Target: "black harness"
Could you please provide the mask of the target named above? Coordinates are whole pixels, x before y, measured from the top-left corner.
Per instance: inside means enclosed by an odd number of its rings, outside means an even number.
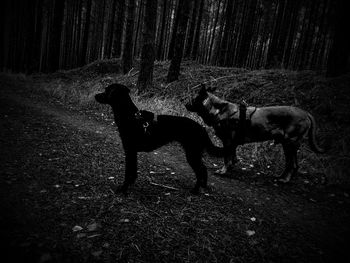
[[[256,107],[247,117],[247,108],[248,104],[243,100],[239,105],[239,116],[237,133],[236,137],[239,142],[244,142],[245,132],[246,134],[247,129],[249,129],[251,125],[251,118],[254,113],[255,113],[256,109]]]
[[[137,127],[137,129],[142,130],[144,135],[150,135],[152,129],[154,124],[157,122],[157,115],[149,111],[143,110],[138,110],[134,115],[136,121]]]

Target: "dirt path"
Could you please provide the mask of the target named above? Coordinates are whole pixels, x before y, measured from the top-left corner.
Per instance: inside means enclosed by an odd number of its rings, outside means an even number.
[[[124,154],[114,126],[97,120],[74,109],[68,109],[43,95],[17,89],[6,81],[0,93],[0,105],[1,127],[0,131],[1,163],[1,225],[6,227],[2,235],[8,245],[7,256],[10,260],[16,259],[40,262],[85,262],[93,260],[108,262],[117,259],[127,261],[136,257],[139,261],[168,261],[170,252],[163,241],[154,241],[154,235],[162,231],[169,232],[163,221],[170,216],[169,220],[179,220],[196,229],[195,224],[185,217],[187,211],[206,218],[196,240],[207,240],[213,249],[236,239],[235,247],[223,248],[224,252],[213,251],[188,253],[189,261],[195,261],[200,253],[206,253],[214,257],[204,257],[206,262],[221,258],[226,261],[235,257],[237,261],[266,262],[333,262],[337,259],[342,260],[349,256],[345,246],[349,240],[349,196],[340,190],[331,191],[323,187],[315,189],[298,189],[299,184],[281,185],[274,184],[271,178],[261,179],[252,179],[253,170],[247,172],[235,171],[241,175],[227,179],[215,176],[211,167],[209,181],[214,189],[213,193],[193,198],[187,192],[193,183],[194,177],[179,148],[173,145],[162,148],[153,153],[139,155],[139,181],[129,197],[116,197],[109,189],[110,182],[116,180],[119,184],[123,178]],[[135,229],[147,227],[154,231],[145,235],[162,251],[166,251],[158,257],[140,237],[140,244],[130,239],[135,233]],[[182,246],[181,235],[167,241],[173,246]],[[135,216],[139,216],[132,228],[124,227]],[[179,190],[173,191],[151,183],[170,186]],[[130,237],[120,244],[113,239],[124,238]],[[173,260],[185,259],[174,255]],[[213,161],[209,159],[207,163],[210,168]],[[155,230],[153,224],[160,224]]]

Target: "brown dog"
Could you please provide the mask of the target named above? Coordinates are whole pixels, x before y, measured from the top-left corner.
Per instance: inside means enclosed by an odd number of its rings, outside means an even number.
[[[311,114],[299,108],[289,106],[253,107],[248,107],[229,102],[221,99],[208,92],[203,84],[197,96],[193,97],[190,102],[186,104],[186,108],[190,111],[195,112],[200,116],[207,125],[213,127],[217,135],[222,141],[225,153],[224,162],[224,166],[217,172],[223,174],[231,168],[236,160],[236,149],[238,145],[253,142],[259,142],[269,140],[273,140],[277,143],[281,143],[284,151],[286,163],[285,170],[280,176],[280,182],[288,182],[293,175],[297,174],[298,167],[297,156],[297,151],[303,138],[308,137],[310,146],[313,151],[317,153],[325,152],[317,144],[315,138],[316,122]]]

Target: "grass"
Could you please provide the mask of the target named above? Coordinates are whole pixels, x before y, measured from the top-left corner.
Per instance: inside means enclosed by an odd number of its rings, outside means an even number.
[[[118,72],[119,67],[118,60],[96,61],[81,68],[68,71],[63,71],[48,75],[37,75],[32,77],[38,84],[39,89],[47,92],[61,101],[75,104],[85,108],[106,112],[106,109],[94,101],[94,95],[108,85],[115,82],[123,83],[132,89],[132,98],[138,107],[152,111],[158,114],[169,114],[189,117],[204,125],[201,119],[196,115],[188,112],[182,103],[197,91],[193,87],[202,82],[209,81],[208,85],[217,86],[216,95],[231,101],[237,101],[244,99],[250,104],[255,106],[278,105],[294,105],[310,111],[316,118],[319,128],[319,141],[326,146],[328,153],[323,155],[317,155],[310,151],[308,147],[303,146],[300,151],[300,164],[302,172],[311,176],[311,180],[317,182],[324,182],[326,177],[329,184],[340,184],[350,186],[350,181],[348,177],[349,159],[350,131],[348,106],[350,99],[350,93],[347,88],[350,83],[350,76],[327,80],[320,74],[310,71],[297,72],[285,70],[257,70],[251,71],[243,69],[206,66],[184,61],[180,80],[169,84],[165,83],[169,62],[156,62],[155,67],[153,89],[140,93],[136,90],[138,71],[137,67],[131,70],[128,75],[123,75]],[[238,154],[241,158],[241,162],[251,163],[255,166],[260,167],[261,171],[273,174],[278,174],[283,170],[284,162],[281,149],[267,142],[260,144],[255,143],[243,146],[238,149]],[[212,130],[208,129],[210,135],[214,134]],[[21,75],[17,78],[26,78]],[[219,78],[219,81],[211,81]]]

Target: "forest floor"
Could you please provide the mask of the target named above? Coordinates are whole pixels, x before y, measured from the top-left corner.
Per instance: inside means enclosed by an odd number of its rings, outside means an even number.
[[[110,189],[111,182],[122,183],[124,171],[124,153],[109,109],[93,102],[93,95],[109,83],[117,81],[130,85],[135,84],[137,71],[126,76],[109,73],[116,68],[103,62],[101,72],[97,69],[101,67],[96,63],[81,69],[47,75],[26,76],[22,75],[1,75],[0,106],[0,172],[0,210],[1,237],[3,245],[2,259],[9,262],[141,262],[348,262],[350,258],[348,247],[350,239],[350,197],[348,171],[349,151],[348,75],[328,82],[315,72],[252,71],[185,64],[180,81],[170,85],[163,84],[167,64],[156,65],[154,90],[133,97],[140,107],[156,111],[187,116],[180,102],[188,97],[188,88],[213,77],[232,76],[217,82],[217,94],[233,101],[243,98],[253,105],[294,104],[311,111],[319,122],[321,144],[327,147],[327,155],[317,156],[304,147],[300,151],[301,173],[288,184],[275,183],[274,177],[284,166],[279,147],[267,143],[242,146],[238,152],[240,161],[230,176],[223,177],[213,174],[223,161],[206,156],[205,161],[209,171],[209,182],[213,189],[210,193],[193,196],[189,192],[195,181],[193,173],[186,162],[181,148],[176,144],[163,147],[154,152],[139,154],[139,178],[128,196],[116,195]]]

